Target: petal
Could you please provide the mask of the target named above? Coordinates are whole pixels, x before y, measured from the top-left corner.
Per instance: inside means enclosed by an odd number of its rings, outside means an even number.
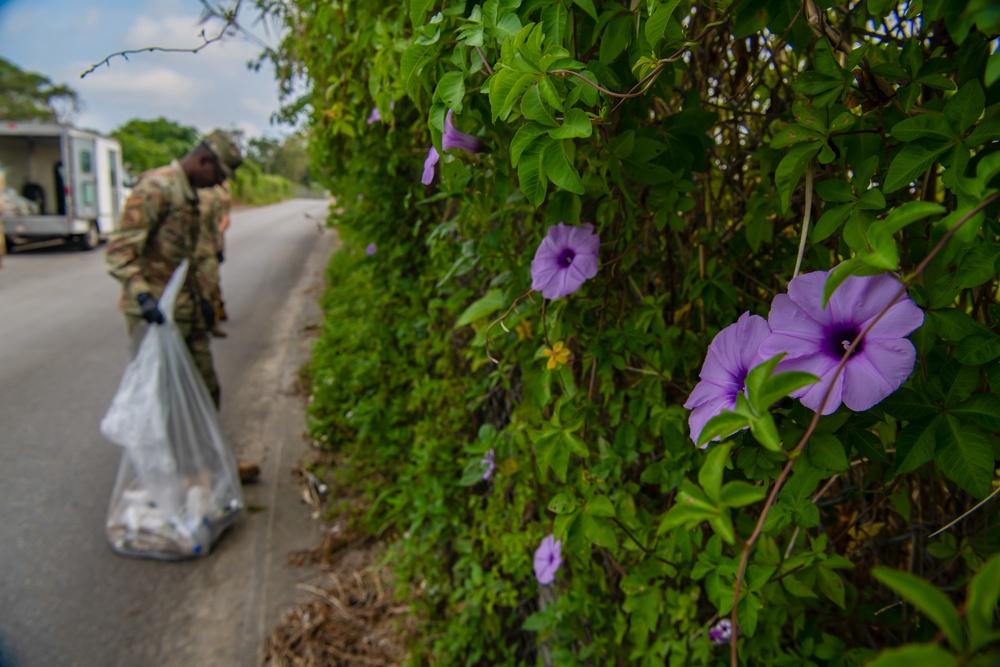
[[[864,349],[849,360],[845,368],[844,402],[850,410],[861,411],[869,409],[897,390],[909,377],[914,368],[916,352],[912,343],[906,339],[879,341],[866,341]]]
[[[868,276],[864,277],[852,276],[847,279],[842,287],[849,287],[841,301],[851,299],[851,321],[859,324],[872,318],[885,308],[896,301],[903,287],[902,283],[888,272],[877,276]],[[834,296],[838,296],[839,288]]]
[[[582,254],[577,254],[572,261],[570,268],[579,273],[583,280],[593,278],[598,273],[598,261],[596,255]]]
[[[816,321],[822,324],[830,322],[830,311],[823,309],[822,302],[824,286],[829,272],[818,271],[797,276],[789,283],[788,296],[803,312]],[[775,329],[775,324],[772,320],[770,328]],[[776,302],[778,297],[774,297]]]
[[[799,357],[806,357],[824,353],[820,340],[813,337],[806,338],[795,335],[780,333],[772,333],[760,346],[760,354],[763,359],[768,359],[778,354],[785,353],[787,359],[793,359]]]
[[[772,333],[792,335],[800,339],[821,341],[823,339],[825,319],[818,320],[789,295],[779,294],[774,297],[768,319],[768,323]],[[762,355],[769,356],[766,351],[762,350]]]
[[[924,313],[909,296],[904,296],[901,300],[895,303],[874,325],[865,336],[867,346],[871,340],[898,339],[904,337],[922,325],[924,320]],[[864,321],[862,328],[866,327],[870,319]]]
[[[834,379],[834,373],[840,360],[824,355],[814,355],[781,361],[775,372],[801,371],[820,377],[819,381],[795,391],[791,395],[800,399],[805,406],[817,412],[829,387],[833,384],[833,389],[824,406],[822,414],[831,414],[841,405],[844,378],[842,372]]]
[[[434,167],[437,163],[439,159],[439,155],[435,147],[431,146],[426,159],[425,158],[423,173],[421,181],[423,185],[430,185],[433,180],[435,171]]]
[[[735,400],[731,401],[723,397],[718,397],[717,399],[703,404],[695,408],[689,416],[689,424],[690,434],[693,442],[697,444],[700,434],[709,420],[719,414],[725,409],[732,410],[735,406]]]

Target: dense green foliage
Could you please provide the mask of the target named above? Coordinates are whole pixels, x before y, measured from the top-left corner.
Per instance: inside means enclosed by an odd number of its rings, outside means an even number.
[[[110,134],[121,143],[126,170],[136,176],[144,172],[164,165],[184,155],[199,140],[199,133],[196,127],[182,125],[174,121],[161,117],[152,120],[132,119],[117,128]]]
[[[698,665],[991,665],[1000,660],[995,621],[1000,582],[997,516],[988,508],[964,514],[995,492],[1000,406],[1000,337],[997,333],[1000,187],[1000,12],[986,0],[838,3],[785,0],[606,0],[411,0],[407,2],[259,1],[264,10],[281,13],[290,30],[275,58],[283,81],[308,76],[313,169],[348,206],[333,219],[346,246],[331,261],[326,324],[314,358],[310,427],[315,439],[344,452],[348,478],[371,493],[370,528],[392,538],[401,589],[423,626],[410,652],[413,664]],[[800,259],[803,272],[834,269],[828,292],[847,276],[896,271],[927,315],[910,339],[918,349],[915,369],[901,389],[871,409],[820,417],[791,398],[789,376],[752,375],[734,414],[722,415],[716,433],[741,432],[701,450],[690,439],[685,408],[711,340],[746,311],[767,317],[773,297],[785,292]],[[569,297],[546,301],[531,291],[530,263],[548,226],[592,222],[602,241],[599,273]],[[532,573],[533,551],[549,532],[562,541],[564,562],[552,586],[539,586]],[[447,108],[460,129],[484,141],[481,154],[441,150]],[[723,616],[739,627],[729,647],[714,647],[707,632]],[[432,143],[442,155],[433,186],[420,184],[423,161]],[[482,459],[492,449],[498,469],[484,481]],[[571,352],[567,363],[549,362],[559,342]],[[374,106],[385,120],[366,122]]]
[[[70,115],[79,109],[79,100],[75,91],[65,85],[55,84],[47,77],[38,73],[25,71],[6,59],[0,57],[0,120],[32,120],[44,122],[65,122]]]

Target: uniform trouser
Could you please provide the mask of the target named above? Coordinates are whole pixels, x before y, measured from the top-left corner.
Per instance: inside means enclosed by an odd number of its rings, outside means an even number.
[[[221,397],[221,392],[218,380],[213,365],[210,347],[210,340],[208,332],[202,328],[179,322],[178,327],[184,339],[217,409],[219,409]],[[132,344],[131,355],[135,355],[144,330],[136,331],[141,326],[149,326],[142,318],[126,314],[125,317],[128,331]]]

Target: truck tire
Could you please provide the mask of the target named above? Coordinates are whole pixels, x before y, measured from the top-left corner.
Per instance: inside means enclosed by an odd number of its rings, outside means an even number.
[[[79,246],[81,250],[86,251],[96,248],[100,243],[100,232],[98,224],[96,221],[91,221],[88,231],[79,238]]]

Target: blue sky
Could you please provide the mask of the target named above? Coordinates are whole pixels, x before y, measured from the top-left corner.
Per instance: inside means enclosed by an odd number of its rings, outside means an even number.
[[[132,118],[152,119],[160,116],[205,132],[217,127],[242,130],[248,137],[280,137],[292,131],[286,126],[270,125],[269,119],[279,106],[273,67],[265,62],[258,73],[248,70],[246,64],[263,50],[260,41],[273,46],[279,40],[275,28],[261,25],[247,2],[239,20],[260,42],[238,35],[210,45],[197,54],[149,52],[130,55],[128,60],[118,57],[81,79],[81,73],[115,52],[146,47],[193,48],[203,43],[200,33],[204,28],[206,37],[214,37],[222,27],[219,21],[198,25],[203,6],[198,0],[0,0],[0,55],[24,70],[36,72],[74,89],[81,97],[83,109],[72,121],[77,125],[107,133]]]

